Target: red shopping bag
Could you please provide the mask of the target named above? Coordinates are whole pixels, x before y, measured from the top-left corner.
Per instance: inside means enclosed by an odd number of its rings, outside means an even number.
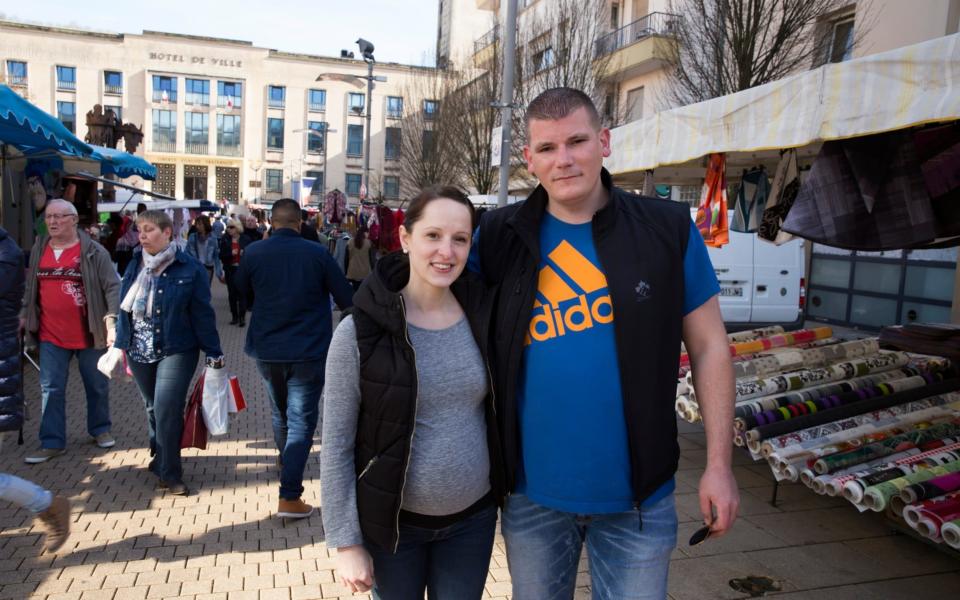
[[[202,407],[203,395],[203,372],[197,380],[185,411],[183,431],[180,444],[180,448],[190,448],[207,449],[207,430],[204,420]]]
[[[229,412],[234,413],[242,411],[247,407],[245,401],[237,376],[230,376],[229,380],[230,388],[230,403]]]

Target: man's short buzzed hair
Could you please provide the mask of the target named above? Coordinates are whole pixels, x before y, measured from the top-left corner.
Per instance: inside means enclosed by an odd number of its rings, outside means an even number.
[[[580,108],[585,108],[590,118],[591,123],[598,131],[601,127],[601,120],[598,112],[593,102],[589,96],[580,90],[567,87],[559,87],[546,90],[537,96],[528,106],[525,116],[525,129],[529,138],[529,125],[532,120],[558,120],[564,118]]]
[[[284,198],[276,201],[272,206],[271,219],[274,227],[286,228],[294,228],[298,226],[301,219],[300,206],[294,199]]]

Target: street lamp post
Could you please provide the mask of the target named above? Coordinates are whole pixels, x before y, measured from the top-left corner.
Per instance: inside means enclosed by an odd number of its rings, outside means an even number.
[[[365,149],[364,156],[363,184],[367,194],[370,194],[370,189],[369,170],[371,145],[372,101],[372,90],[374,78],[373,73],[373,68],[375,61],[374,54],[374,45],[368,41],[358,37],[357,43],[364,60],[368,65],[366,103],[367,101],[366,114]]]

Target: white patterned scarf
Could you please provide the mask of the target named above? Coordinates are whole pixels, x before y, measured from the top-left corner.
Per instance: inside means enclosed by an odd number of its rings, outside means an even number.
[[[143,320],[145,315],[152,314],[156,278],[173,262],[176,256],[177,249],[176,245],[172,243],[155,255],[151,255],[144,251],[142,255],[143,264],[134,283],[128,291],[121,304],[121,309],[131,313],[135,320]]]

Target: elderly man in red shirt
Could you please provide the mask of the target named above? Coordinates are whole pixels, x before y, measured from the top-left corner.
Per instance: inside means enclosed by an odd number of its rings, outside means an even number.
[[[115,443],[111,431],[107,377],[97,370],[97,361],[113,342],[119,301],[120,281],[106,249],[78,228],[78,215],[74,204],[59,199],[47,202],[44,217],[49,234],[37,238],[32,250],[20,324],[25,329],[27,348],[39,346],[41,391],[43,408],[39,435],[42,449],[24,458],[30,464],[41,463],[66,452],[66,391],[70,359],[76,355],[87,399],[87,431],[100,448],[111,448]]]

